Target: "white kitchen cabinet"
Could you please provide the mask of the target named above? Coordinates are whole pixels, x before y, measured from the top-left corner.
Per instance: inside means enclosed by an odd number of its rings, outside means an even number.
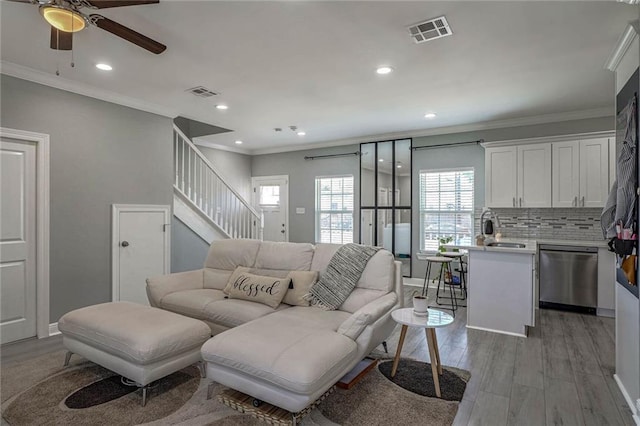
[[[552,154],[553,165],[552,170],[552,207],[603,207],[609,192],[609,138],[604,138],[569,141],[553,143]]]
[[[580,158],[579,149],[579,141],[566,141],[552,144],[552,203],[553,207],[577,207],[578,203],[580,188],[580,171],[579,162]]]
[[[538,143],[540,144],[521,145],[517,146],[517,198],[515,202],[517,207],[551,207],[551,168],[552,162],[551,143]]]
[[[486,148],[485,152],[486,196],[486,206],[491,207],[551,207],[551,143],[525,145],[494,147]]]
[[[615,138],[609,138],[609,182],[608,187],[610,189],[616,179],[616,142]]]
[[[609,191],[608,183],[609,179],[609,140],[604,138],[580,141],[580,207],[604,207]]]
[[[486,186],[485,190],[486,204],[489,207],[515,207],[517,192],[516,176],[517,158],[517,151],[515,146],[507,146],[505,147],[498,147],[486,148],[485,153],[485,168]]]

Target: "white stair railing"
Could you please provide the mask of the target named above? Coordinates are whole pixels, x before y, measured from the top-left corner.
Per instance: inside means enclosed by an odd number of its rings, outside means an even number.
[[[258,212],[236,191],[228,184],[211,163],[182,131],[174,125],[174,161],[175,177],[174,188],[191,207],[196,209],[207,218],[218,228],[230,238],[245,238],[262,239],[263,219],[262,214]]]

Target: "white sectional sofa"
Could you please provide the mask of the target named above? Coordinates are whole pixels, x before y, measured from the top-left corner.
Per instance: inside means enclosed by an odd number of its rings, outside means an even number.
[[[210,326],[213,336],[202,348],[202,355],[207,364],[207,374],[210,379],[294,413],[299,412],[312,403],[371,351],[388,337],[395,325],[389,313],[402,305],[403,295],[400,265],[387,250],[380,250],[369,260],[356,287],[337,310],[327,311],[311,306],[292,306],[282,303],[275,308],[256,302],[227,298],[223,290],[236,267],[249,267],[254,275],[281,276],[288,271],[318,271],[322,274],[339,245],[265,242],[254,240],[223,240],[212,243],[203,269],[147,279],[147,293],[152,306],[202,320]]]

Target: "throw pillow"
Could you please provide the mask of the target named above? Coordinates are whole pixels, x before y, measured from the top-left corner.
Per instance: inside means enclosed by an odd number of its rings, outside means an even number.
[[[291,278],[278,278],[254,275],[247,272],[242,272],[238,274],[234,272],[227,287],[229,290],[228,294],[230,298],[242,299],[267,305],[275,309],[282,301],[291,281]]]
[[[282,302],[290,305],[307,307],[310,306],[310,302],[304,298],[309,293],[311,288],[318,279],[318,271],[292,271],[286,276],[291,279],[292,286],[290,285]]]
[[[227,295],[229,295],[231,291],[232,287],[232,283],[234,283],[241,274],[246,273],[250,273],[252,269],[248,267],[238,266],[231,275],[228,279],[226,286],[224,288],[223,292]]]

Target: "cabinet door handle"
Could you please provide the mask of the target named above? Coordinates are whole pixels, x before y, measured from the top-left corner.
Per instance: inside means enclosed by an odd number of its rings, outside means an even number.
[[[578,196],[575,196],[573,201],[572,203],[572,207],[577,207],[577,202],[578,204],[577,197]]]
[[[516,207],[516,199],[517,198],[513,197],[513,207]]]
[[[582,207],[586,206],[585,205],[585,198],[583,195],[582,200]]]
[[[522,207],[522,199],[520,196],[519,201],[519,206]]]

